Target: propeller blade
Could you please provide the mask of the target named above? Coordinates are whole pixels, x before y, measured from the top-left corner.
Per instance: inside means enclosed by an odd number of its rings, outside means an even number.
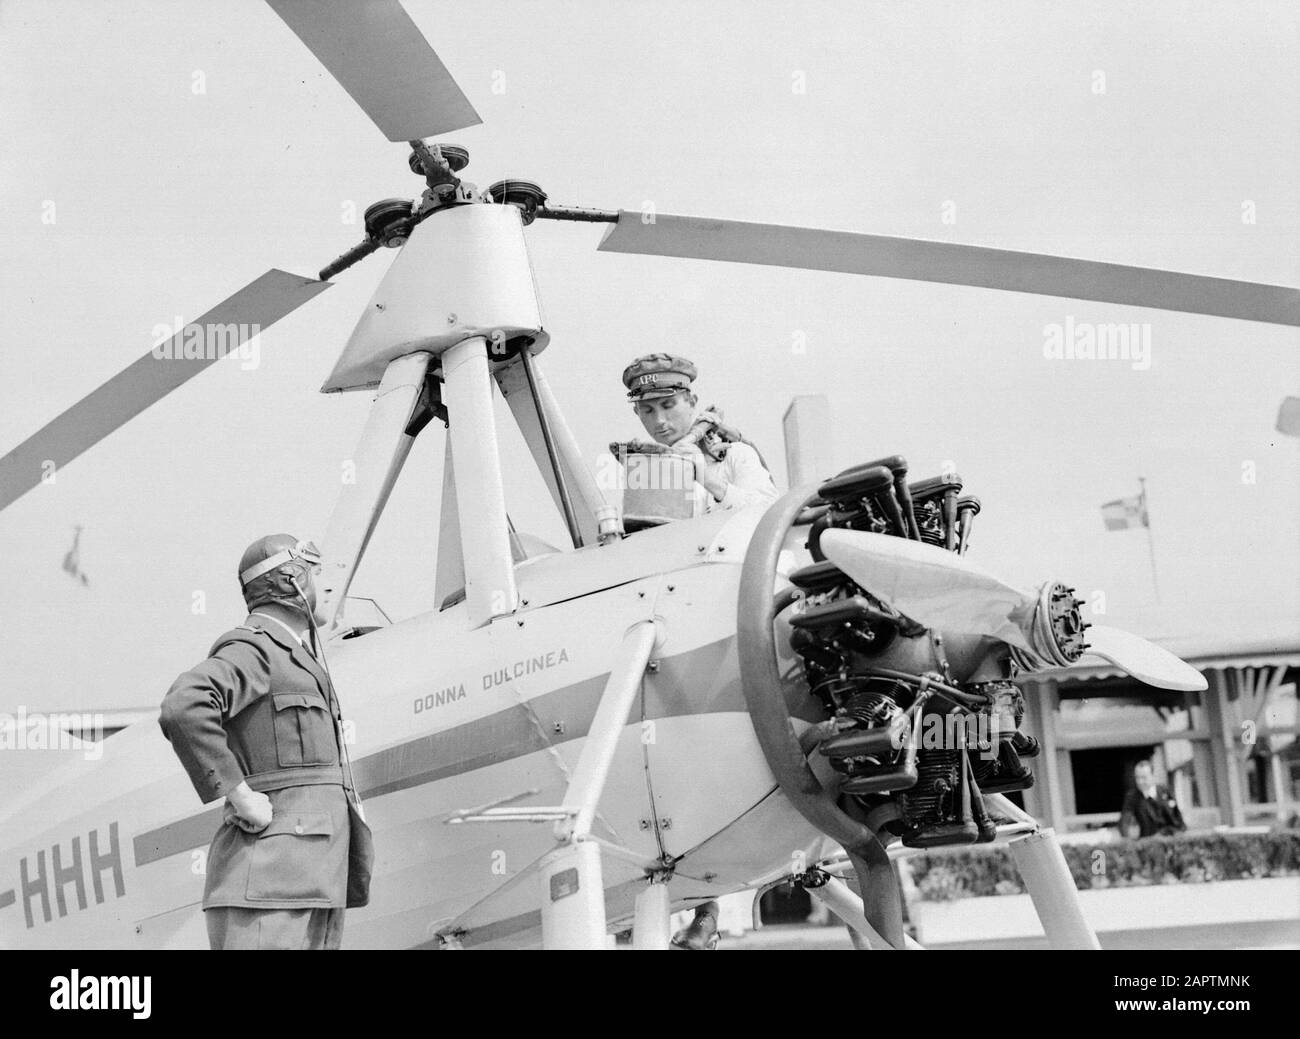
[[[270,6],[391,141],[411,141],[479,124],[483,121],[398,0],[352,0],[346,3],[317,0],[266,0]]]
[[[609,229],[598,247],[600,251],[730,261],[979,287],[1250,320],[1300,327],[1300,289],[1063,257],[908,238],[659,214],[646,223],[639,212],[619,211],[617,223]]]
[[[0,511],[40,483],[50,464],[60,468],[242,343],[328,288],[330,284],[272,269],[108,380],[0,459]],[[205,345],[220,344],[220,349],[192,350],[202,356],[184,357],[186,332],[196,326],[203,328]],[[210,326],[223,326],[220,336]]]
[[[1039,596],[1012,587],[961,557],[937,547],[883,534],[833,529],[822,532],[819,543],[827,557],[861,586],[894,606],[899,611],[930,627],[989,636],[1034,651],[1026,636]],[[1138,636],[1116,628],[1093,624],[1088,629],[1089,654],[1101,657],[1148,685],[1175,690],[1198,691],[1208,688],[1205,678],[1195,669],[1167,651]]]
[[[888,535],[830,528],[821,534],[820,545],[825,555],[859,585],[926,626],[995,637],[1022,648],[1030,648],[1021,626],[1031,620],[1039,595],[1010,586],[963,557],[938,547]]]
[[[1108,626],[1093,624],[1087,631],[1089,646],[1087,653],[1106,659],[1137,679],[1155,687],[1183,691],[1202,691],[1207,689],[1207,681],[1200,672],[1169,652],[1150,642],[1128,632]]]

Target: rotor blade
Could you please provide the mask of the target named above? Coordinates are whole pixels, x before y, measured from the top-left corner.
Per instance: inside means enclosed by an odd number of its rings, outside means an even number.
[[[1010,586],[958,555],[937,547],[889,535],[829,528],[820,535],[820,547],[827,557],[861,586],[913,619],[930,627],[996,637],[1017,646],[1029,648],[1022,626],[1031,620],[1039,596]]]
[[[118,373],[0,459],[0,510],[4,509],[44,479],[217,360],[323,291],[330,284],[272,269]],[[194,349],[202,330],[201,349]],[[186,351],[199,356],[185,357]]]
[[[1169,652],[1150,642],[1128,632],[1108,626],[1092,624],[1087,633],[1089,647],[1086,653],[1106,659],[1139,680],[1155,687],[1184,691],[1202,691],[1208,688],[1206,679],[1200,672]]]
[[[482,120],[398,0],[266,0],[272,8],[391,141],[410,141],[480,124]]]
[[[619,211],[617,223],[609,229],[598,247],[600,251],[730,261],[979,287],[1300,326],[1300,289],[1071,258],[909,238],[657,214],[650,223],[638,212]]]

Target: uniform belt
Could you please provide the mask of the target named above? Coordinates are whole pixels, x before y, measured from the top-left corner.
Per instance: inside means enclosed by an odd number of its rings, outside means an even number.
[[[342,766],[319,765],[294,767],[249,775],[244,778],[250,788],[260,792],[291,787],[314,785],[343,785]]]

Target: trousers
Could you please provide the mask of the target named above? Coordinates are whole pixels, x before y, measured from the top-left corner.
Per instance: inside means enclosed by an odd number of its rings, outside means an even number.
[[[265,910],[236,907],[215,907],[203,911],[211,950],[295,950],[338,949],[341,945],[345,908],[316,908]]]

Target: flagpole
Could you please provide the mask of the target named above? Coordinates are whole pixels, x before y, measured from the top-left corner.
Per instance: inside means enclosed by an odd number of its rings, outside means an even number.
[[[1153,537],[1144,476],[1139,476],[1140,489],[1140,495],[1142,506],[1142,516],[1147,532],[1151,567],[1156,600],[1160,602],[1160,594],[1158,581]]]

